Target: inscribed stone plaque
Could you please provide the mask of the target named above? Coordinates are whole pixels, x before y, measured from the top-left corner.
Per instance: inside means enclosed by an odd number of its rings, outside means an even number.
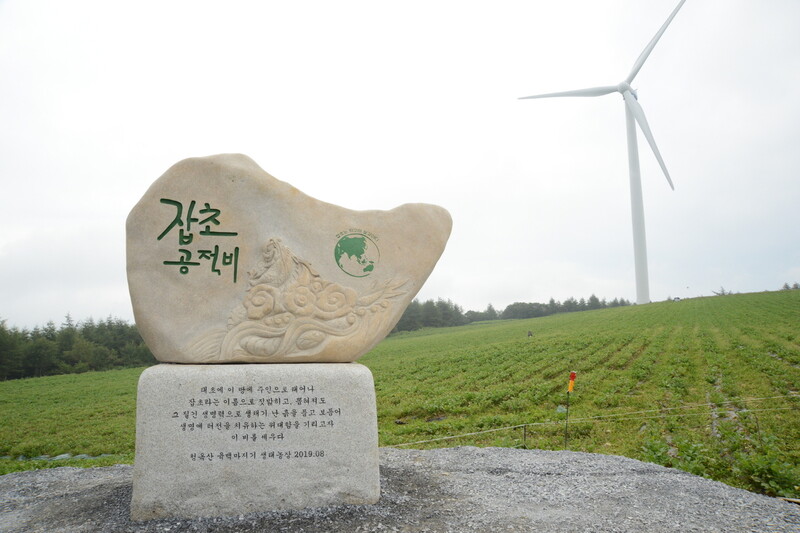
[[[162,364],[147,369],[140,377],[138,392],[136,446],[131,514],[134,520],[161,518],[236,515],[258,511],[346,504],[370,504],[378,502],[380,492],[376,406],[373,380],[369,369],[357,363],[313,364],[271,365],[184,365]]]
[[[388,211],[355,211],[317,200],[273,177],[244,155],[221,155],[180,161],[154,182],[127,217],[127,275],[137,328],[159,362],[190,363],[251,363],[350,362],[364,354],[389,333],[430,274],[443,251],[453,223],[448,212],[439,206],[409,203]]]

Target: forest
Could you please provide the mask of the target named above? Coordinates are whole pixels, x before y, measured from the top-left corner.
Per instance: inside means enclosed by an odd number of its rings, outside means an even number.
[[[97,321],[91,318],[77,322],[68,314],[60,326],[51,321],[44,326],[25,329],[7,327],[5,320],[0,319],[0,380],[4,380],[152,365],[157,362],[139,334],[136,326],[118,318],[110,317]],[[412,301],[391,333],[429,328],[458,326],[486,320],[534,318],[554,314],[631,305],[627,300],[616,298],[610,302],[592,295],[587,299],[568,298],[561,303],[552,299],[546,304],[515,302],[499,313],[490,303],[484,311],[463,311],[462,307],[449,300]]]
[[[439,299],[435,301],[429,300],[422,302],[415,300],[409,305],[392,332],[409,331],[430,327],[448,327],[464,325],[475,322],[491,320],[521,319],[541,317],[554,314],[632,305],[628,300],[616,298],[609,302],[592,294],[588,299],[582,298],[578,300],[571,297],[561,302],[555,300],[551,298],[548,303],[530,303],[516,302],[509,305],[500,313],[490,303],[483,312],[473,311],[463,312],[461,307],[449,300]]]
[[[76,323],[68,314],[59,328],[52,321],[41,327],[35,327],[31,330],[6,327],[6,320],[0,320],[0,380],[24,378],[151,365],[156,361],[134,326],[121,319],[109,317],[104,320],[96,321],[92,318]]]
[[[44,326],[26,330],[7,326],[5,319],[0,318],[0,381],[23,378],[155,365],[156,360],[139,334],[136,326],[121,319],[109,316],[104,320],[96,321],[92,318],[77,322],[68,314],[60,326],[51,321]],[[593,310],[632,305],[628,300],[618,298],[608,301],[592,294],[588,299],[568,298],[562,302],[551,299],[546,303],[514,302],[499,313],[490,303],[484,311],[463,311],[463,307],[443,299],[422,301],[415,299],[410,303],[391,333],[417,330],[425,328],[453,327],[483,321],[536,318],[555,314]],[[796,281],[792,286],[786,282],[780,290],[799,290],[800,286]],[[715,295],[729,295],[734,293],[721,288]]]

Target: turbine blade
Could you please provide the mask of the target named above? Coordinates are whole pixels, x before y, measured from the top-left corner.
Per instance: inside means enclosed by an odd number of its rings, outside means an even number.
[[[637,74],[661,37],[679,10],[685,2],[685,0],[681,0],[658,32],[643,51],[635,63],[629,75],[625,80],[629,85]]]
[[[674,186],[663,160],[658,149],[651,131],[648,124],[642,108],[630,91],[624,91],[623,96],[626,104],[632,113],[650,146],[672,190],[674,190]]]
[[[602,87],[598,87],[576,90],[544,94],[531,96],[521,97],[518,99],[532,99],[558,97],[592,97],[604,95],[619,91],[617,86],[604,86]]]

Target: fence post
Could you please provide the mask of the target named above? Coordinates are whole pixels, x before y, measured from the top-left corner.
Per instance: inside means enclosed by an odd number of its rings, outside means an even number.
[[[566,409],[565,432],[565,440],[564,449],[567,450],[568,448],[568,427],[569,415],[570,399],[570,395],[573,390],[576,377],[576,372],[570,372],[568,389],[567,394]]]

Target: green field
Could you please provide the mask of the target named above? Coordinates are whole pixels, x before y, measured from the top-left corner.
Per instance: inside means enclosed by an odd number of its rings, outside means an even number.
[[[391,336],[359,361],[372,369],[376,385],[381,446],[410,445],[415,448],[467,445],[564,449],[568,374],[573,370],[579,374],[570,401],[568,446],[571,450],[621,455],[674,467],[761,493],[791,497],[800,495],[800,290],[703,298],[557,315],[537,319],[487,322],[454,328],[431,329]],[[94,465],[132,461],[134,448],[135,386],[142,369],[136,369],[0,382],[0,457],[0,472],[71,464]],[[59,455],[63,453],[112,454],[100,459],[56,461],[18,461],[17,456]]]

